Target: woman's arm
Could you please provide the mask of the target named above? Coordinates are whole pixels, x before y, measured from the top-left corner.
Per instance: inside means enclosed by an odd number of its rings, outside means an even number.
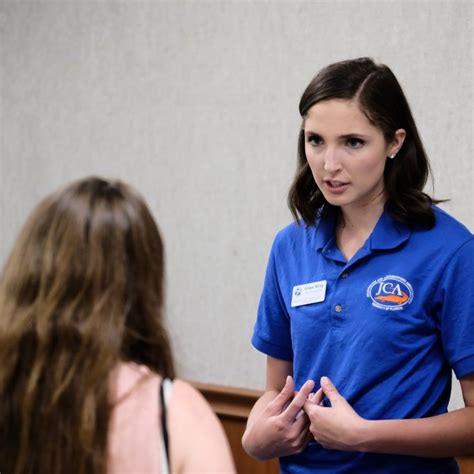
[[[308,381],[302,386],[300,391],[295,396],[292,374],[292,362],[267,357],[267,376],[266,391],[255,404],[250,414],[245,432],[242,439],[242,445],[248,454],[260,460],[298,453],[304,449],[312,437],[308,429],[308,420],[302,409],[307,398],[314,386],[314,381]]]
[[[396,420],[366,420],[360,417],[340,394],[329,379],[322,377],[321,388],[304,406],[311,422],[310,429],[315,439],[325,448],[380,453],[410,455],[425,457],[448,457],[470,455],[474,455],[474,374],[461,379],[461,386],[466,407],[441,415],[418,419]],[[319,406],[325,395],[331,401],[331,407]]]
[[[225,433],[217,417],[202,395],[189,384],[181,380],[174,380],[172,393],[169,405],[169,426],[171,473],[205,472],[236,473],[231,453]]]

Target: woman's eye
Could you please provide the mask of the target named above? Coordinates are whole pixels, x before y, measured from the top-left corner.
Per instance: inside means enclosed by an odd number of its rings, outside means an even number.
[[[346,144],[351,148],[359,148],[364,145],[365,141],[359,138],[353,137],[347,139]]]
[[[309,143],[314,146],[318,146],[322,144],[323,143],[322,138],[316,135],[310,135],[312,136],[308,136],[307,139],[308,143]]]

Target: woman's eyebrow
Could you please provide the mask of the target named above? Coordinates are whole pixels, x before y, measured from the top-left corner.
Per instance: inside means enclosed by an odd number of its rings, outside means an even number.
[[[362,133],[354,132],[350,133],[345,133],[338,136],[338,139],[343,139],[356,138],[367,139],[370,137],[369,136]],[[321,133],[311,130],[304,130],[304,132],[305,136],[314,135],[322,136]]]
[[[355,138],[353,137],[364,139],[368,139],[368,136],[361,133],[353,132],[354,133],[349,133],[338,136],[342,139]]]

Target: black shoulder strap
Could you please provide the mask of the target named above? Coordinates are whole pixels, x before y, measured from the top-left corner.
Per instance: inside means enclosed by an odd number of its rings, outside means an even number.
[[[166,460],[168,467],[170,466],[169,445],[169,440],[167,424],[167,407],[165,402],[164,393],[164,380],[162,380],[160,386],[160,391],[159,395],[160,403],[160,409],[161,427],[162,437],[164,444],[166,455]]]

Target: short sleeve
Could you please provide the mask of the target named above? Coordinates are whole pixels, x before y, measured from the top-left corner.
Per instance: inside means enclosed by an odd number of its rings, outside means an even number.
[[[290,321],[281,293],[277,270],[277,239],[275,239],[271,251],[266,271],[263,290],[261,296],[258,308],[257,318],[252,339],[253,346],[258,350],[272,357],[284,360],[293,361]]]
[[[440,295],[442,299],[441,318],[441,336],[445,354],[457,378],[460,379],[465,376],[474,373],[474,238],[473,237],[458,249],[451,259],[446,268],[440,286]]]

